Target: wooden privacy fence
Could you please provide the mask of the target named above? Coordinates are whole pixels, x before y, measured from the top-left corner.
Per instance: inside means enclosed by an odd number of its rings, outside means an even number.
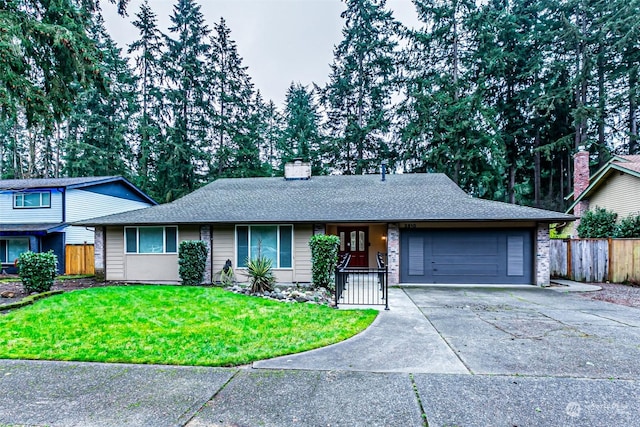
[[[85,244],[83,245],[66,245],[65,260],[65,274],[69,275],[84,274],[95,274],[94,263],[94,245]]]
[[[565,278],[578,281],[593,282],[602,282],[607,281],[619,283],[627,281],[640,281],[640,239],[552,239],[550,248],[551,276]]]

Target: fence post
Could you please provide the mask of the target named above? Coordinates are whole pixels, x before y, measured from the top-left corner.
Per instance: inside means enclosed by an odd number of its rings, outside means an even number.
[[[607,272],[605,280],[607,281],[611,281],[612,277],[613,257],[613,240],[612,238],[608,238],[608,242],[607,261]]]
[[[572,265],[572,239],[568,239],[567,242],[567,279],[571,280],[575,279],[573,278]]]

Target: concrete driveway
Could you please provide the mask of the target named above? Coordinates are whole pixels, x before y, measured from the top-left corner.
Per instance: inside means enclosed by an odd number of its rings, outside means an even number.
[[[371,327],[351,340],[318,350],[254,363],[250,368],[197,368],[52,362],[0,361],[0,425],[97,426],[316,426],[425,426],[479,426],[585,426],[636,425],[640,415],[640,310],[586,299],[541,288],[427,288],[391,289],[389,311],[383,311]]]

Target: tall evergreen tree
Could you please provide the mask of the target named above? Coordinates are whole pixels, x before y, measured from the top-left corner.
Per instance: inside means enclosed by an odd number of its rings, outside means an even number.
[[[22,113],[29,126],[37,122],[47,126],[67,115],[81,87],[102,86],[103,82],[98,66],[100,60],[98,51],[86,32],[91,25],[92,14],[98,9],[98,0],[62,0],[54,2],[40,0],[0,1],[0,69],[0,119]],[[124,14],[128,0],[118,0],[119,13]]]
[[[292,83],[287,92],[285,102],[285,125],[280,143],[281,171],[285,164],[295,158],[299,158],[312,163],[312,174],[317,175],[323,172],[321,153],[324,144],[320,129],[320,123],[321,117],[313,97],[313,93],[300,84]]]
[[[388,136],[391,119],[390,105],[396,71],[398,23],[394,20],[391,12],[385,8],[386,0],[345,0],[346,9],[341,15],[345,22],[342,32],[344,38],[335,49],[329,82],[324,89],[323,97],[328,119],[327,126],[334,140],[330,141],[331,149],[328,159],[335,169],[346,174],[357,174],[374,171],[382,160],[390,156]]]
[[[69,134],[67,138],[67,154],[65,158],[65,173],[69,176],[131,175],[132,167],[132,152],[129,143],[133,126],[133,118],[137,111],[136,92],[136,81],[126,59],[122,57],[121,51],[107,33],[101,16],[97,15],[90,35],[100,50],[102,59],[101,72],[106,78],[106,93],[93,87],[83,91],[69,119]]]
[[[495,132],[494,113],[483,101],[484,83],[477,81],[473,68],[473,52],[477,45],[469,19],[477,13],[474,1],[458,0],[436,2],[416,0],[415,5],[423,27],[409,34],[409,51],[406,55],[405,98],[399,109],[401,129],[400,133],[404,146],[400,151],[404,168],[408,171],[444,172],[466,190],[482,197],[500,198],[502,188],[500,180],[503,171],[502,140]]]
[[[246,148],[244,140],[250,132],[248,128],[252,119],[252,109],[253,85],[247,72],[247,67],[242,64],[242,59],[238,54],[235,41],[230,37],[231,31],[226,24],[226,20],[222,19],[215,25],[211,40],[212,52],[207,71],[209,86],[210,112],[210,118],[212,125],[210,136],[212,159],[209,176],[214,177],[235,175],[246,166],[234,164],[233,159],[239,155],[237,151]],[[245,171],[240,174],[245,175]]]
[[[157,191],[162,200],[170,201],[192,191],[203,182],[207,158],[204,148],[209,125],[207,96],[206,61],[211,49],[208,43],[208,35],[210,31],[206,25],[199,5],[193,0],[179,0],[173,9],[169,30],[175,37],[166,36],[167,50],[163,58],[166,74],[166,97],[171,116],[166,139],[163,139],[158,148],[158,156],[162,159],[157,166]]]
[[[157,26],[157,17],[150,7],[147,0],[144,1],[132,24],[139,30],[139,39],[135,41],[129,46],[128,53],[135,54],[135,70],[138,77],[138,101],[140,105],[140,113],[137,124],[136,176],[135,183],[144,190],[151,193],[155,191],[155,178],[158,159],[157,152],[159,144],[163,137],[163,94],[162,90],[163,70],[161,62],[163,43],[162,36]]]

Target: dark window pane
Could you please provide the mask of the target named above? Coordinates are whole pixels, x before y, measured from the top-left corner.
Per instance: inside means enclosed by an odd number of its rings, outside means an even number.
[[[280,268],[292,268],[292,226],[280,226],[280,252],[279,256],[280,260]]]
[[[46,192],[43,192],[41,198],[42,196],[42,201],[41,205],[44,207],[50,207],[50,193]]]
[[[251,242],[250,255],[253,260],[259,256],[272,260],[272,267],[277,267],[277,226],[251,226]]]
[[[41,204],[41,193],[28,193],[24,195],[24,207],[39,207]]]
[[[6,240],[0,240],[0,262],[7,262]]]
[[[170,253],[177,253],[177,227],[166,227],[165,232],[166,239],[165,248],[165,252]]]
[[[237,263],[238,267],[246,267],[249,254],[248,230],[248,226],[240,226],[236,228],[237,236]]]
[[[126,228],[125,230],[126,248],[126,252],[129,253],[137,253],[137,229],[135,228]]]
[[[163,227],[143,227],[138,229],[139,237],[139,253],[163,253]]]

